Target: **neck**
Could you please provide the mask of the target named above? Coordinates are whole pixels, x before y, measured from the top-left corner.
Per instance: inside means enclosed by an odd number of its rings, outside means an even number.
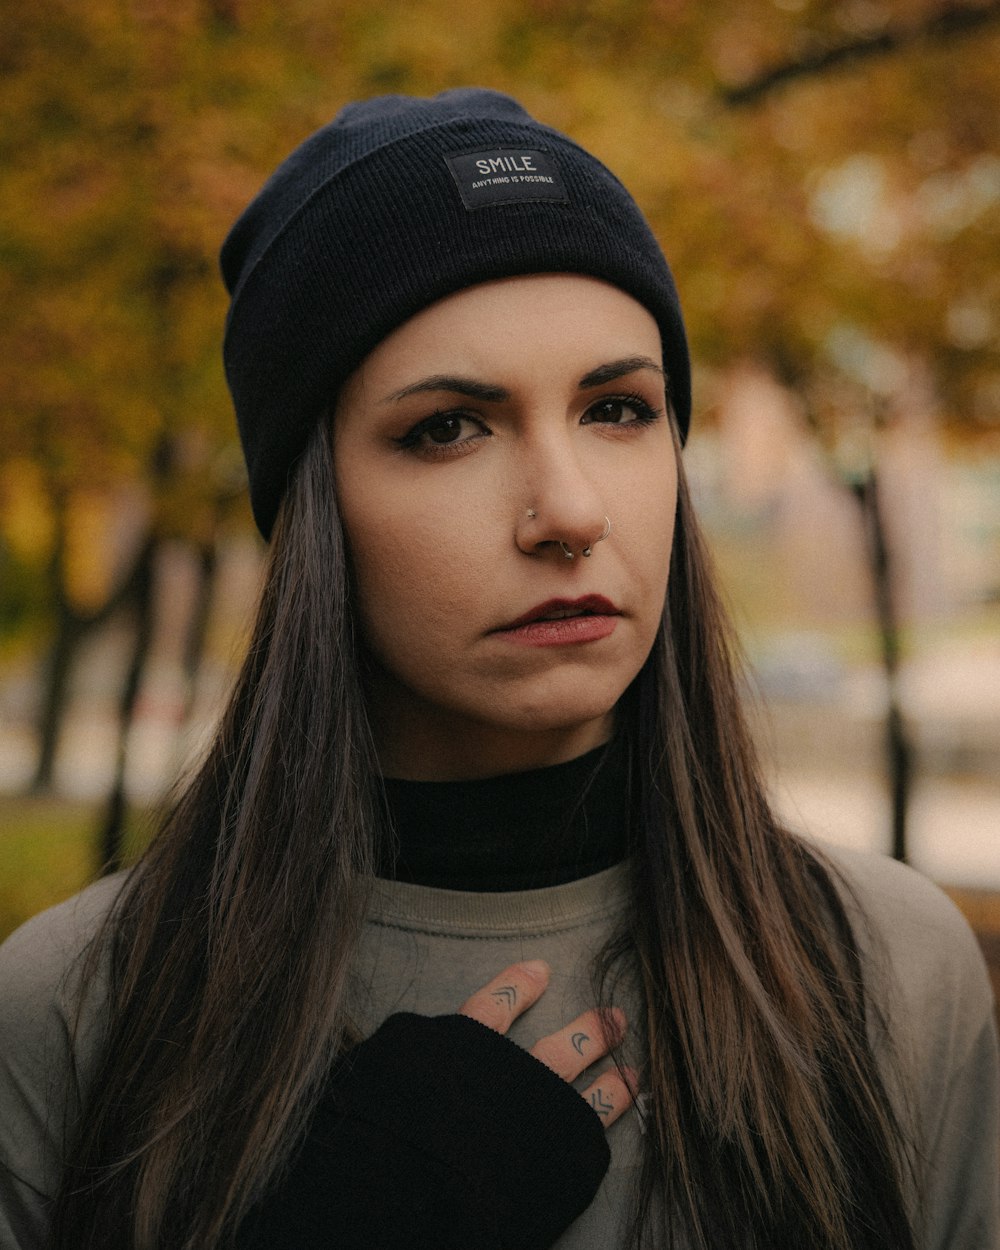
[[[396,837],[396,856],[382,867],[382,875],[417,884],[455,890],[490,892],[530,889],[565,883],[604,870],[628,855],[628,754],[624,744],[617,740],[566,763],[495,778],[455,782],[419,782],[385,779],[387,809]]]

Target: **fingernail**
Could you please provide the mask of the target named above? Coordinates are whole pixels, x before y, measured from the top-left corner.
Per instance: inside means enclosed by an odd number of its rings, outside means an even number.
[[[549,966],[544,960],[532,960],[524,961],[521,966],[530,976],[541,979],[547,977],[550,971]]]

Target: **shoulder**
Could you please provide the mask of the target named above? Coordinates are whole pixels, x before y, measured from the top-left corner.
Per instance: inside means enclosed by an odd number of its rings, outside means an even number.
[[[44,1245],[45,1201],[57,1189],[67,1139],[78,1119],[97,1059],[104,1022],[105,980],[100,960],[91,978],[84,980],[88,952],[124,882],[124,874],[101,880],[65,902],[30,919],[0,946],[0,1227],[0,1243]]]
[[[14,1004],[27,1008],[47,1009],[62,1000],[74,979],[74,970],[94,939],[121,889],[126,874],[117,874],[98,881],[71,898],[35,916],[10,935],[0,947],[0,997],[9,1007]],[[9,1009],[4,1014],[0,1029],[14,1018]]]
[[[56,1074],[67,1076],[74,1084],[85,1075],[103,1017],[104,977],[100,960],[85,984],[85,974],[90,966],[86,957],[126,877],[121,874],[100,880],[72,898],[28,920],[0,946],[0,1064],[0,1092],[15,1090],[28,1099],[43,1083],[50,1083]]]
[[[915,1111],[926,1141],[941,1140],[950,1117],[956,1133],[967,1138],[970,1117],[983,1120],[983,1148],[995,1157],[997,1059],[994,997],[983,955],[967,921],[944,892],[918,872],[888,857],[823,846],[820,853],[832,871],[850,918],[860,956],[869,1010],[869,1030],[875,1051]]]
[[[982,953],[967,922],[945,893],[916,871],[886,857],[823,846],[823,858],[833,873],[850,917],[862,963],[873,1046],[903,1122],[909,1124],[924,1244],[932,1250],[961,1250],[1000,1245],[1000,1194],[997,1183],[1000,1130],[1000,1078],[993,994]]]
[[[992,1012],[993,996],[983,957],[970,925],[944,891],[914,869],[886,856],[822,844],[818,849],[834,877],[850,917],[864,962],[877,981],[886,981],[904,1006],[919,1011],[956,1003],[974,1019],[985,1020]]]

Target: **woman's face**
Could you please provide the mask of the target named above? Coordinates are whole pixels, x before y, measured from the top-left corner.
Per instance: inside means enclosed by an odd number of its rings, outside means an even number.
[[[428,781],[469,778],[562,762],[604,742],[611,733],[614,707],[650,652],[664,603],[676,505],[676,457],[667,413],[658,327],[649,312],[627,294],[598,280],[576,275],[536,275],[482,284],[436,302],[399,327],[373,350],[343,387],[334,418],[334,455],[339,504],[352,561],[357,613],[374,665],[368,696],[382,767],[388,775]]]

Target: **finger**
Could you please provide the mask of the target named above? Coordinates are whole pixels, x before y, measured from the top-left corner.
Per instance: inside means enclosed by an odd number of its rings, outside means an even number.
[[[529,1052],[565,1080],[571,1081],[598,1059],[606,1055],[624,1036],[626,1024],[624,1013],[615,1008],[608,1011],[588,1010],[558,1032],[540,1039]]]
[[[610,1126],[634,1105],[637,1086],[636,1074],[630,1068],[620,1072],[614,1067],[605,1072],[581,1094],[601,1120],[605,1128]]]
[[[549,966],[539,959],[513,964],[471,996],[459,1009],[459,1013],[474,1019],[499,1033],[506,1033],[513,1021],[537,1001],[547,987],[549,976]]]

